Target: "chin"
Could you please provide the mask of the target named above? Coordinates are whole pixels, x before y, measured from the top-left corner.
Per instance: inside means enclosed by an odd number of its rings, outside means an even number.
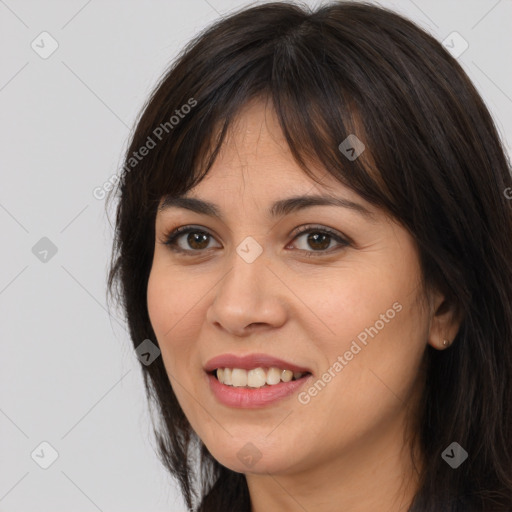
[[[290,469],[290,464],[286,457],[279,457],[274,454],[269,458],[262,453],[261,458],[256,458],[253,460],[247,459],[248,455],[245,455],[246,460],[242,462],[236,455],[230,454],[222,454],[225,456],[220,458],[215,457],[218,462],[229,469],[236,472],[240,473],[263,474],[261,475],[272,474],[277,474],[285,472]]]
[[[291,465],[294,464],[298,453],[294,453],[294,457],[290,457],[293,448],[291,444],[288,450],[282,443],[275,444],[270,442],[262,437],[260,442],[256,437],[247,435],[242,438],[228,438],[226,444],[221,445],[217,444],[207,446],[213,457],[222,465],[233,471],[240,473],[265,474],[269,473],[274,474],[285,472],[290,469]]]

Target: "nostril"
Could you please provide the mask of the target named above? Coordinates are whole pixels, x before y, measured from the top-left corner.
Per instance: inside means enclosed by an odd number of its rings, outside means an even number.
[[[265,323],[260,322],[258,323],[252,323],[247,326],[249,328],[254,326],[258,326],[265,325]]]

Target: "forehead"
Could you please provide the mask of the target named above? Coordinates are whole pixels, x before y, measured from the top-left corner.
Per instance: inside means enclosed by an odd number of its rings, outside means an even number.
[[[327,206],[344,208],[357,213],[372,222],[376,222],[376,213],[374,208],[353,191],[338,181],[328,172],[317,164],[309,163],[309,167],[319,183],[306,174],[295,160],[289,148],[273,108],[261,100],[253,100],[243,107],[231,124],[215,161],[208,173],[196,186],[180,196],[167,195],[162,198],[159,207],[160,212],[176,209],[182,209],[223,219],[223,205],[227,205],[240,201],[245,202],[246,197],[250,197],[262,208],[264,215],[270,219],[274,219],[315,206]]]
[[[249,188],[252,193],[262,192],[257,195],[265,195],[280,191],[301,195],[314,190],[319,193],[342,191],[355,197],[354,193],[334,178],[319,164],[309,161],[308,165],[315,179],[308,176],[295,160],[280,126],[277,116],[272,106],[260,100],[253,100],[243,107],[232,122],[213,165],[206,175],[187,195],[203,195],[213,190],[234,192],[237,188],[241,191]]]

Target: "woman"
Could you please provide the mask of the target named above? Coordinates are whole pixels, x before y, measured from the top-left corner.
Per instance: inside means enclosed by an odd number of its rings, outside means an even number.
[[[178,480],[190,511],[406,511],[512,511],[512,210],[506,192],[511,189],[510,167],[490,114],[462,68],[433,37],[394,12],[364,3],[335,3],[311,11],[283,1],[249,8],[216,22],[189,45],[161,81],[142,112],[131,141],[120,181],[115,243],[108,287],[123,305],[135,349],[145,343],[141,359],[148,398],[156,405],[160,421],[155,430],[163,463]]]

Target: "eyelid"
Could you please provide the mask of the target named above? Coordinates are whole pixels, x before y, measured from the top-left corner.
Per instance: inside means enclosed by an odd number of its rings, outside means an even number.
[[[188,250],[182,249],[176,245],[176,240],[180,237],[191,232],[196,233],[203,233],[209,236],[214,239],[216,239],[216,235],[214,235],[207,229],[199,226],[191,225],[184,225],[169,230],[164,232],[163,238],[164,239],[160,241],[165,245],[171,246],[171,248],[177,252],[189,253],[193,253],[193,252],[197,254],[205,252],[210,249],[198,250]]]
[[[334,249],[316,251],[310,250],[298,249],[299,253],[311,256],[326,256],[350,246],[356,246],[351,238],[340,232],[332,228],[316,224],[306,224],[296,228],[287,236],[292,238],[293,243],[298,237],[312,232],[316,232],[326,234],[332,238],[339,246]],[[202,255],[211,250],[212,248],[198,250],[188,249],[183,249],[177,245],[177,240],[182,236],[191,232],[202,233],[214,239],[216,239],[209,229],[193,225],[184,225],[167,231],[164,235],[164,239],[161,243],[168,246],[174,252],[183,254],[189,256],[197,256]]]

